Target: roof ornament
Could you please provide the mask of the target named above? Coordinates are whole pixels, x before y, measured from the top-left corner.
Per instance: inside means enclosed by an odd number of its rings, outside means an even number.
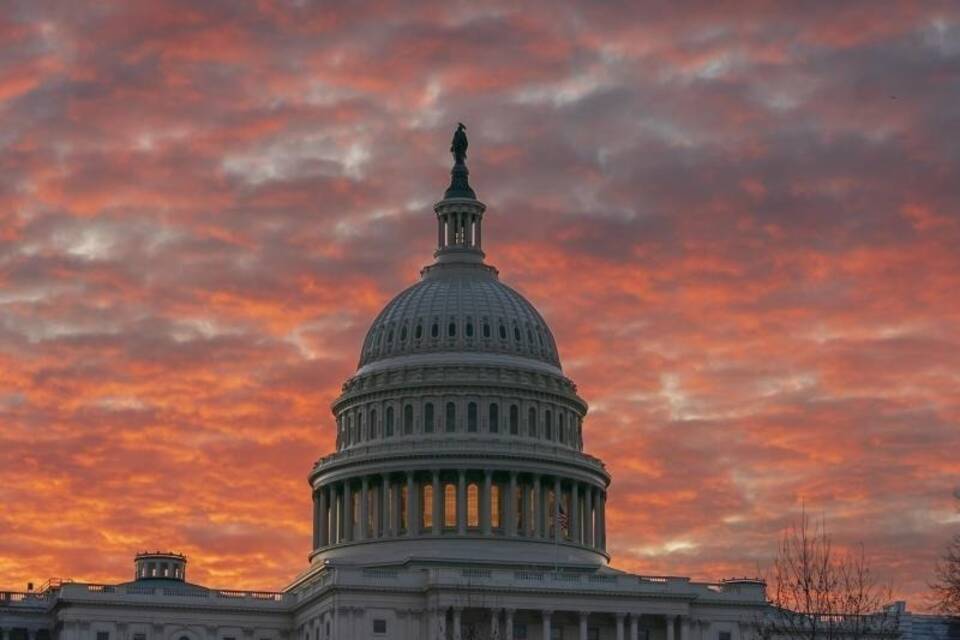
[[[451,171],[451,183],[445,193],[444,198],[465,198],[476,199],[476,194],[470,186],[468,180],[469,172],[465,163],[469,143],[465,132],[466,126],[459,122],[452,139],[450,150],[454,158],[454,165]]]

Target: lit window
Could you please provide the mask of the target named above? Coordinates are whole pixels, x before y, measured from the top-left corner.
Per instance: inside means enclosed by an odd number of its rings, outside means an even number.
[[[446,484],[444,487],[444,527],[456,527],[456,487],[452,484]]]
[[[498,412],[499,406],[495,403],[490,403],[489,408],[488,417],[489,431],[496,434],[499,430],[499,419]]]
[[[407,503],[408,497],[406,484],[400,487],[400,503],[399,507],[400,525],[401,529],[407,530]]]
[[[434,407],[432,403],[426,403],[424,410],[424,433],[433,433],[434,429]]]
[[[501,525],[501,505],[500,486],[497,484],[492,484],[491,488],[490,505],[491,511],[490,515],[491,521],[491,526],[498,529]]]
[[[428,483],[423,485],[422,490],[422,527],[428,529],[433,526],[433,511],[432,507],[433,501],[433,485]]]
[[[479,527],[479,489],[477,483],[472,483],[467,486],[467,525],[470,527]]]
[[[478,430],[477,425],[478,420],[477,411],[477,404],[471,401],[468,405],[468,432],[475,432]]]
[[[448,402],[446,406],[446,432],[454,432],[456,428],[456,405],[452,402]]]

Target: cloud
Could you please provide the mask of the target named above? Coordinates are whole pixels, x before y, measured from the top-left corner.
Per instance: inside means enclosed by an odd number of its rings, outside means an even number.
[[[58,575],[93,580],[123,580],[136,550],[163,546],[189,554],[192,580],[217,586],[279,588],[304,567],[310,539],[306,472],[334,444],[330,403],[355,367],[363,334],[378,310],[432,258],[431,204],[446,186],[450,127],[459,120],[471,127],[471,181],[489,207],[484,236],[489,261],[542,311],[556,334],[565,368],[591,406],[585,444],[613,473],[608,522],[615,564],[644,573],[688,574],[702,580],[754,573],[770,562],[779,532],[801,509],[824,514],[839,545],[865,544],[876,571],[919,607],[937,550],[955,527],[960,380],[951,355],[959,350],[960,160],[956,145],[960,14],[951,3],[897,3],[878,14],[866,1],[823,8],[750,1],[735,12],[708,4],[661,7],[630,2],[465,6],[426,2],[397,6],[168,2],[63,7],[55,3],[19,2],[0,19],[0,143],[0,541],[0,584],[12,587]],[[76,539],[87,540],[91,553],[73,554]]]

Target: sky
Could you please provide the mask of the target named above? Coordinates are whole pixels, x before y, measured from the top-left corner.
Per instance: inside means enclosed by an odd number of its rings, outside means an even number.
[[[863,547],[876,575],[917,610],[925,606],[934,560],[960,523],[960,338],[960,10],[955,2],[457,2],[61,2],[7,0],[0,15],[0,587],[17,590],[53,577],[113,582],[131,579],[135,552],[160,547],[188,554],[190,580],[216,587],[280,589],[306,566],[311,536],[308,471],[335,443],[330,405],[357,364],[361,339],[379,309],[433,259],[433,205],[449,181],[449,139],[458,120],[468,124],[471,183],[488,207],[483,236],[489,262],[542,312],[557,338],[564,369],[591,407],[584,427],[586,450],[604,460],[613,477],[607,515],[613,566],[646,574],[688,575],[700,580],[763,574],[783,532],[802,510],[824,519],[838,549]]]

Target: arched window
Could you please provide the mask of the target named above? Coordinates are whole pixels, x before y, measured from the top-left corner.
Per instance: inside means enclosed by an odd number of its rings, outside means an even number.
[[[422,486],[422,490],[421,494],[422,498],[421,503],[423,506],[421,510],[422,514],[422,527],[429,530],[433,525],[433,510],[432,506],[433,502],[433,487],[431,483],[427,483]]]
[[[465,332],[466,330],[466,335],[468,338],[472,338],[474,334],[474,327],[471,321],[466,324]]]
[[[420,338],[421,340],[423,332],[422,328],[422,325],[418,324],[415,329],[415,339],[419,340]]]
[[[457,526],[456,488],[454,484],[446,484],[444,487],[444,526],[450,528]]]
[[[401,341],[405,341],[407,338],[407,327],[405,326],[401,328],[400,339]]]
[[[528,342],[532,347],[533,341],[533,335],[530,329],[528,327],[527,329],[527,338]]]
[[[354,430],[353,416],[347,416],[348,444],[357,442],[356,434]]]
[[[502,510],[500,488],[498,484],[495,483],[491,485],[490,508],[491,527],[496,528],[501,527],[501,514]]]
[[[537,437],[537,413],[535,407],[530,407],[528,411],[528,435],[532,437]]]
[[[413,435],[413,409],[412,405],[407,404],[404,408],[404,420],[403,429],[405,435]]]
[[[370,434],[371,439],[375,439],[379,437],[379,427],[377,417],[377,413],[376,409],[371,409],[370,414],[369,428]]]
[[[545,412],[545,437],[548,441],[553,439],[553,432],[552,411],[548,409]]]
[[[363,439],[366,432],[365,427],[365,413],[362,409],[357,412],[358,428],[358,434],[360,434],[360,438]]]
[[[566,414],[561,412],[558,416],[559,421],[558,434],[559,441],[562,443],[566,443]]]
[[[499,336],[501,340],[506,340],[507,336],[506,328],[503,324],[499,324]]]
[[[499,408],[496,403],[490,403],[488,410],[488,421],[489,431],[492,433],[498,433],[499,429],[499,413],[498,415]]]
[[[392,406],[388,406],[385,413],[385,437],[394,436],[394,409]]]
[[[394,333],[392,329],[388,332],[387,341],[388,343],[392,343],[394,335]]]
[[[519,413],[518,406],[514,404],[510,406],[509,418],[510,424],[510,433],[513,435],[518,435],[519,431]]]
[[[455,337],[456,335],[456,323],[454,322],[450,322],[448,326],[448,336],[451,337]]]
[[[424,411],[424,433],[433,433],[434,429],[434,404],[429,402],[425,404]]]
[[[468,432],[477,432],[478,415],[477,404],[474,402],[470,402],[468,405]]]
[[[486,338],[490,338],[491,336],[491,328],[489,324],[490,323],[484,322],[483,327],[483,337]]]
[[[514,333],[515,341],[519,343],[521,339],[521,335],[519,327],[514,326]]]
[[[470,483],[467,487],[467,527],[479,527],[479,486],[475,483]]]
[[[431,328],[431,337],[436,338],[439,336],[439,327],[438,323],[434,322]]]
[[[448,402],[446,406],[446,423],[445,427],[447,432],[454,432],[456,428],[456,405],[452,402]]]

